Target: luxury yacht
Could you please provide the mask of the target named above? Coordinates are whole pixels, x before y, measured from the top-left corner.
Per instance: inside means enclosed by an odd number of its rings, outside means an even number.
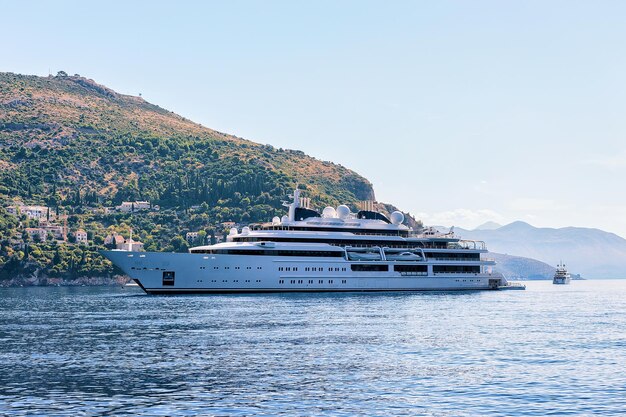
[[[557,266],[553,279],[553,284],[569,284],[571,279],[571,276],[562,262],[560,262]]]
[[[372,210],[363,210],[353,213],[345,204],[335,208],[327,207],[320,213],[301,205],[300,190],[295,190],[292,203],[285,203],[289,213],[281,218],[275,216],[271,222],[231,229],[225,242],[191,248],[188,253],[136,252],[117,250],[101,252],[136,282],[146,292],[152,294],[195,293],[311,292],[392,291],[525,289],[524,285],[508,282],[502,274],[491,272],[495,261],[484,256],[488,253],[484,242],[462,240],[451,234],[440,234],[430,228],[420,235],[404,224],[404,215],[397,210],[388,217]]]

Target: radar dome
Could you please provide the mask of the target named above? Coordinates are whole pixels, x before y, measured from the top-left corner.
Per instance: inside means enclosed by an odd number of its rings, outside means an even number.
[[[282,215],[281,222],[284,223],[289,221],[289,217],[285,215],[283,217]]]
[[[231,228],[229,232],[229,234],[233,236],[238,234],[238,232],[237,228]]]
[[[391,219],[392,224],[396,225],[400,225],[404,220],[404,216],[402,212],[398,211],[394,211],[390,216],[390,221]]]
[[[274,216],[272,219],[272,223],[273,225],[277,225],[280,224],[281,221],[279,217],[278,216]]]
[[[244,226],[242,229],[241,233],[244,235],[248,235],[250,232],[250,228],[248,226]]]
[[[350,212],[350,210],[348,206],[344,205],[339,205],[341,206],[338,206],[336,211],[337,215],[340,219],[344,220],[349,216]]]
[[[335,218],[336,216],[336,210],[332,207],[329,206],[323,209],[322,216],[324,218]]]

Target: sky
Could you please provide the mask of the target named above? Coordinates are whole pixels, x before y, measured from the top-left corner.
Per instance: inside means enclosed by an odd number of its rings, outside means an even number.
[[[430,224],[471,228],[489,220],[504,224],[520,219],[538,227],[594,227],[626,236],[626,1],[396,1],[392,2],[338,1],[295,2],[263,1],[194,2],[174,1],[0,1],[3,34],[0,38],[0,71],[44,75],[62,70],[83,75],[122,93],[136,95],[211,128],[275,147],[301,150],[314,157],[339,163],[371,180],[378,200],[391,203]]]

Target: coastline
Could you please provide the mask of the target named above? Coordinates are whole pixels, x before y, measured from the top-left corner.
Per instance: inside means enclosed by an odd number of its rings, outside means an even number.
[[[0,288],[35,286],[45,287],[43,286],[122,286],[131,281],[129,276],[121,275],[116,275],[112,277],[80,277],[71,280],[60,278],[43,276],[17,277],[0,281]]]

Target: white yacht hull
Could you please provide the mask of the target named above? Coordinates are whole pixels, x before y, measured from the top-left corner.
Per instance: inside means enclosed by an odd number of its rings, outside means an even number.
[[[487,290],[507,287],[507,281],[501,274],[477,273],[433,273],[433,265],[437,265],[437,261],[359,261],[340,258],[320,258],[272,256],[221,255],[185,253],[136,252],[120,251],[102,251],[104,255],[128,275],[146,292],[152,294],[193,293],[247,293],[270,292],[331,292],[386,291]],[[424,265],[425,272],[398,272],[394,270],[396,265]],[[371,271],[353,270],[355,265],[360,267],[379,266],[388,270]]]

